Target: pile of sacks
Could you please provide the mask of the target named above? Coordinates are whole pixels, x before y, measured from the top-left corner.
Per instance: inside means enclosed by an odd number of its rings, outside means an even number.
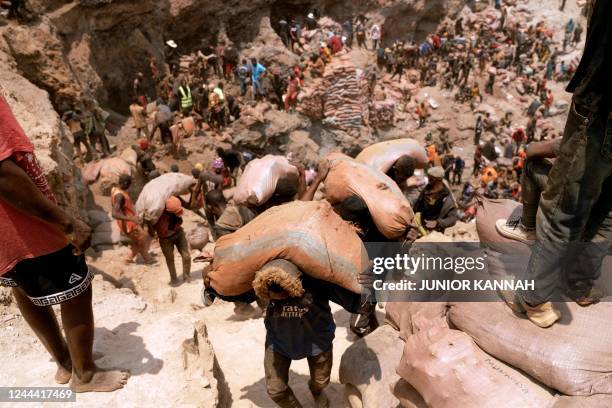
[[[324,123],[347,132],[356,132],[361,127],[369,123],[368,104],[361,72],[355,66],[348,55],[339,53],[335,55],[331,63],[326,66],[323,78],[314,81],[312,86],[304,90],[300,96],[299,111],[312,119],[323,119]]]
[[[515,316],[505,304],[501,302],[390,302],[386,304],[385,325],[347,349],[341,360],[340,380],[346,387],[347,405],[351,407],[395,407],[399,403],[404,407],[496,407],[604,408],[612,406],[612,331],[609,324],[612,319],[612,304],[605,302],[583,308],[572,302],[556,303],[563,314],[561,321],[547,329],[540,329],[526,319]],[[494,221],[498,218],[508,218],[518,204],[508,200],[485,201],[478,211],[477,225],[480,241],[488,243],[491,253],[509,251],[507,240],[496,233]],[[610,257],[602,268],[601,284],[610,286]],[[514,246],[510,251],[525,255],[523,260],[528,261],[529,249]],[[490,273],[508,275],[516,271],[507,267]],[[515,266],[523,271],[526,264]],[[489,269],[498,267],[491,262]]]
[[[354,408],[402,406],[408,408],[483,407],[507,408],[515,407],[551,408],[612,407],[612,354],[612,337],[607,324],[612,317],[612,305],[604,303],[587,308],[582,308],[573,303],[566,303],[567,318],[551,328],[543,330],[524,319],[515,317],[503,303],[429,303],[391,302],[386,305],[386,323],[373,333],[350,346],[342,357],[340,369],[340,380],[345,386],[347,405]]]
[[[122,243],[127,243],[128,239],[122,235],[117,223],[110,214],[100,210],[92,210],[87,212],[88,218],[88,224],[92,229],[91,245],[94,250],[99,251],[112,248],[114,245]]]

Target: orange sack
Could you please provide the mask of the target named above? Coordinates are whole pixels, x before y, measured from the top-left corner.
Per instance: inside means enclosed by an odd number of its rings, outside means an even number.
[[[304,273],[316,278],[336,284],[356,293],[360,293],[361,287],[357,281],[357,276],[369,266],[365,247],[352,227],[338,216],[327,201],[314,201],[310,202],[296,201],[286,204],[270,208],[236,232],[222,237],[216,242],[212,270],[209,274],[211,285],[220,295],[229,296],[240,295],[252,289],[252,283],[256,273],[268,262],[275,259],[284,259],[293,263]]]
[[[342,154],[333,153],[327,156],[330,163],[330,169],[325,181],[325,192],[327,200],[333,204],[337,204],[354,195],[362,198],[365,202],[376,226],[383,235],[390,239],[397,239],[403,236],[413,222],[414,214],[410,204],[394,181],[385,174]]]
[[[374,144],[365,148],[357,155],[356,160],[382,172],[387,173],[396,161],[401,157],[406,155],[415,159],[417,163],[417,168],[425,168],[428,162],[428,157],[425,148],[416,140],[408,138],[399,139],[386,141]]]

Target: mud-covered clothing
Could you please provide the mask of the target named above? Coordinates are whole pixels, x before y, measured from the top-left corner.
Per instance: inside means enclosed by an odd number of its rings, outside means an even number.
[[[155,225],[156,232],[159,238],[168,238],[174,235],[181,229],[183,222],[182,217],[176,215],[165,210],[160,217]]]
[[[290,298],[283,300],[271,300],[267,308],[264,321],[267,332],[266,341],[266,347],[270,347],[273,351],[293,360],[297,360],[311,356],[316,356],[331,349],[336,327],[328,301],[336,303],[352,313],[359,313],[361,303],[361,296],[339,286],[303,275],[302,280],[304,295],[298,298]]]
[[[593,3],[592,15],[588,25],[586,43],[581,61],[573,77],[567,87],[567,92],[572,92],[575,103],[584,109],[594,113],[610,112],[612,108],[612,81],[610,81],[610,72],[612,72],[612,24],[610,24],[610,16],[612,16],[612,0],[598,0]]]
[[[292,360],[275,351],[270,347],[265,347],[264,366],[266,382],[266,390],[271,399],[282,407],[289,406],[293,406],[297,400],[288,384],[289,380],[289,371]],[[331,348],[329,350],[314,356],[307,357],[310,374],[309,387],[313,395],[317,395],[329,384],[333,362],[333,352]]]
[[[454,226],[457,221],[457,209],[451,192],[446,187],[440,192],[433,193],[430,189],[428,185],[421,194],[415,205],[414,210],[415,213],[421,212],[423,221],[437,221],[437,230],[443,230],[446,228]],[[431,196],[435,194],[439,194],[435,199]]]
[[[254,219],[258,215],[255,211],[247,206],[235,204],[229,204],[221,215],[216,221],[212,231],[215,239],[222,236],[234,232]]]
[[[591,285],[600,277],[603,260],[612,245],[612,116],[608,114],[594,114],[572,103],[557,158],[550,171],[546,185],[540,199],[536,220],[536,239],[525,278],[535,281],[535,291],[521,291],[522,299],[533,305],[541,304],[551,299],[563,276],[568,286]]]

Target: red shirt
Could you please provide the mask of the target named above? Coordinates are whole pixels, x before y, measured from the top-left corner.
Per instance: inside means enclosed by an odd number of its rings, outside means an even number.
[[[167,211],[164,211],[157,222],[155,226],[156,231],[159,238],[168,238],[174,235],[181,228],[183,221],[181,217]]]
[[[55,227],[22,211],[0,198],[0,276],[13,269],[18,262],[25,259],[34,258],[55,252],[68,245],[68,241],[62,232]],[[35,156],[33,146],[13,115],[6,100],[0,94],[0,161],[11,160],[24,170],[44,195],[51,201],[56,202]]]
[[[331,37],[330,41],[330,45],[332,53],[337,53],[341,51],[342,49],[342,43],[340,37],[336,35],[335,35]]]

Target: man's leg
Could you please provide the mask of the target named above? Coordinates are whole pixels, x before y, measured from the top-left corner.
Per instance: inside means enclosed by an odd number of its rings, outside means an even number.
[[[93,362],[93,351],[94,325],[92,305],[92,289],[90,285],[85,292],[61,304],[61,310],[62,322],[72,362],[72,377],[70,383],[71,388],[78,392],[110,392],[121,388],[127,383],[128,373],[116,370],[112,371],[100,371]]]
[[[565,256],[570,242],[575,242],[581,239],[592,213],[593,208],[602,195],[602,188],[612,173],[612,152],[603,140],[612,138],[612,134],[606,135],[606,118],[597,118],[580,115],[572,103],[568,117],[559,155],[551,170],[546,190],[542,194],[537,216],[537,236],[538,240],[534,246],[525,278],[535,280],[535,291],[520,291],[520,298],[529,305],[540,305],[550,300],[560,280],[562,267],[575,262],[568,262]]]
[[[189,244],[186,238],[184,230],[180,230],[174,240],[174,243],[179,252],[181,256],[182,262],[183,280],[187,282],[191,281],[190,273],[191,267],[191,258],[189,248]]]
[[[612,247],[612,177],[609,177],[604,184],[602,194],[600,198],[593,208],[591,215],[583,236],[584,242],[573,244],[570,250],[576,253],[576,261],[569,264],[566,270],[566,277],[569,296],[581,305],[585,306],[598,301],[603,295],[599,289],[593,289],[595,283],[601,275],[602,263]]]
[[[528,230],[534,230],[536,227],[536,217],[542,191],[544,190],[548,181],[548,175],[552,167],[551,163],[545,160],[526,160],[521,179],[521,184],[523,204],[523,212],[521,222],[524,227]]]
[[[13,294],[19,309],[23,317],[50,354],[56,363],[58,368],[55,378],[56,382],[60,384],[66,384],[70,379],[72,372],[72,365],[67,344],[62,335],[54,312],[51,306],[35,306],[18,286],[13,289]]]
[[[267,393],[272,400],[281,408],[301,408],[301,405],[296,398],[288,384],[289,375],[289,371],[291,363],[291,359],[273,351],[269,345],[265,350],[264,363],[264,367]]]
[[[328,385],[330,381],[331,372],[333,361],[333,348],[331,348],[327,351],[315,356],[307,357],[311,378],[309,382],[309,387],[315,399],[315,407],[320,408],[327,407],[329,406],[329,402],[323,391]]]
[[[160,247],[168,268],[171,279],[170,284],[177,284],[178,282],[174,260],[174,244],[171,238],[160,238],[159,241]]]

